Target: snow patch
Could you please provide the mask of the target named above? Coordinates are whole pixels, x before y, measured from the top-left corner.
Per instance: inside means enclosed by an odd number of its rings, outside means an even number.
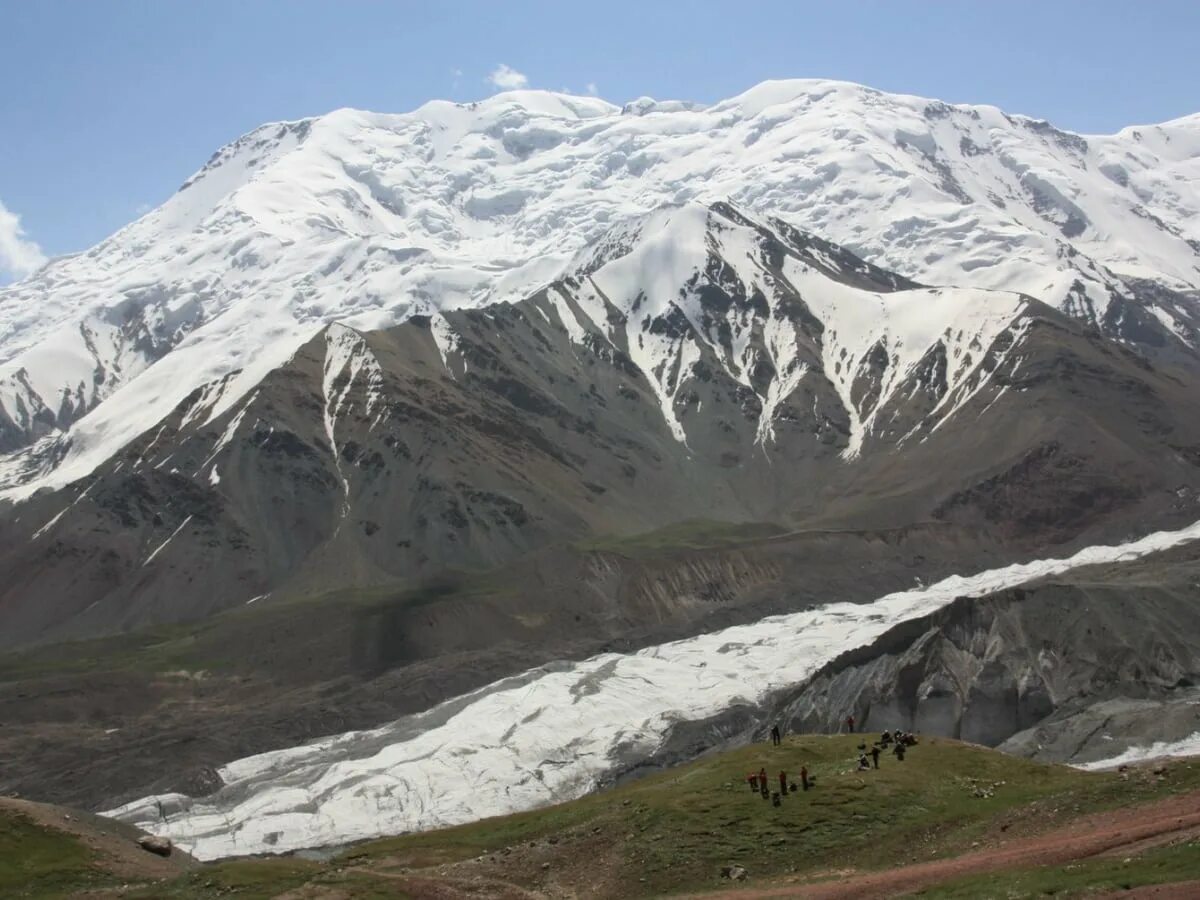
[[[142,564],[143,568],[149,565],[170,543],[183,529],[192,520],[192,515],[189,514],[181,523],[170,536],[154,549]]]

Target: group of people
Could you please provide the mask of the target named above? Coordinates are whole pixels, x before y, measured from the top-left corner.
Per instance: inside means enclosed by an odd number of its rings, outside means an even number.
[[[898,748],[908,747],[916,745],[919,741],[913,733],[902,731],[898,729],[894,732],[884,731],[878,743],[882,746],[887,746],[893,744]]]
[[[860,753],[858,764],[859,771],[879,768],[879,757],[889,745],[893,748],[891,751],[898,761],[904,761],[907,748],[916,745],[918,741],[917,737],[911,733],[899,730],[893,732],[885,730],[878,741],[874,742],[869,751],[865,743],[858,745]],[[868,762],[868,753],[871,758]]]
[[[894,731],[885,730],[869,749],[865,742],[859,744],[858,771],[865,771],[879,768],[879,757],[889,748],[898,761],[904,761],[907,749],[919,743],[917,737],[911,733],[898,729]],[[788,781],[786,772],[781,770],[778,775],[779,791],[773,792],[764,766],[757,772],[751,772],[747,777],[751,790],[762,795],[762,799],[771,799],[775,806],[781,805],[781,799],[789,793],[797,791],[797,784]],[[815,778],[809,774],[807,767],[802,767],[800,773],[801,789],[807,791],[813,786]],[[773,746],[779,746],[782,741],[780,725],[773,725],[770,735]],[[854,733],[855,719],[851,714],[846,720],[847,731]]]
[[[779,791],[771,792],[770,782],[765,767],[760,768],[759,772],[752,772],[746,777],[752,792],[759,793],[763,799],[771,799],[774,806],[781,806],[781,798],[800,789],[807,791],[814,785],[814,779],[809,773],[806,766],[802,766],[800,772],[800,787],[794,782],[789,782],[786,771],[782,770],[778,773]]]

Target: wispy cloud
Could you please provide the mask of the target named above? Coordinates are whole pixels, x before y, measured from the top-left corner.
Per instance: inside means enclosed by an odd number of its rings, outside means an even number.
[[[595,82],[589,82],[586,87],[587,93],[593,96],[598,96],[599,93],[598,88]]]
[[[497,88],[504,90],[511,90],[525,88],[529,82],[527,76],[504,63],[500,63],[488,76],[487,81]]]
[[[135,208],[135,212],[138,216],[142,216],[151,211],[154,207],[150,204],[145,202],[138,204]]]
[[[21,278],[31,273],[47,261],[40,247],[26,236],[20,222],[20,216],[10,211],[0,200],[0,274],[7,275],[13,278]]]

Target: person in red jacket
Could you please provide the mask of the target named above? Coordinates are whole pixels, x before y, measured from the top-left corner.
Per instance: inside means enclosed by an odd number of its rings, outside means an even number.
[[[779,773],[780,794],[786,796],[788,792],[786,772],[782,770]]]
[[[749,773],[748,779],[752,792],[757,793],[759,789],[758,778],[758,773]]]
[[[853,733],[855,730],[855,718],[852,714],[848,716],[846,721],[848,732]]]
[[[808,773],[806,766],[802,766],[800,774],[802,787],[804,791],[808,790],[810,785]]]

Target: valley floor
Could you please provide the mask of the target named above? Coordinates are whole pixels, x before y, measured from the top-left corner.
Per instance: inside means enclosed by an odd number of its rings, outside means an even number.
[[[373,897],[629,898],[671,895],[734,897],[867,897],[909,894],[939,898],[1089,896],[1158,885],[1159,897],[1194,896],[1186,882],[1200,880],[1200,758],[1148,763],[1121,771],[1089,772],[1032,762],[953,740],[929,738],[910,750],[905,762],[885,754],[877,771],[856,771],[858,735],[805,735],[786,738],[782,746],[756,745],[720,754],[576,801],[454,828],[363,843],[320,859],[293,857],[231,860],[165,873],[162,861],[147,855],[140,873],[112,868],[113,847],[92,842],[58,811],[35,821],[9,801],[1,810],[0,894],[17,897],[205,898],[227,896],[296,899]],[[803,764],[815,778],[814,789],[787,795],[778,807],[749,790],[745,773],[765,766],[773,782],[781,769],[794,781]],[[58,858],[63,866],[25,865],[36,842],[42,860]],[[747,876],[736,883],[721,874],[731,866],[742,866]]]

